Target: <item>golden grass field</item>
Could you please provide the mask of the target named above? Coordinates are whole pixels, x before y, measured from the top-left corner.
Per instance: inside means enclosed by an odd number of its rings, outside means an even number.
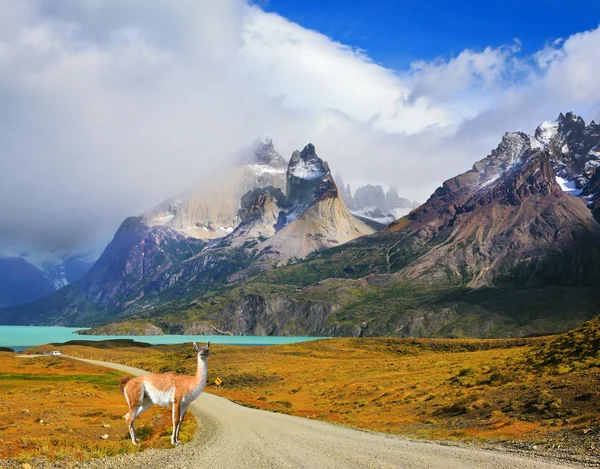
[[[208,392],[215,393],[247,406],[338,423],[360,428],[424,438],[490,441],[522,440],[566,446],[564,433],[583,436],[599,424],[598,393],[600,355],[593,350],[585,357],[579,352],[569,355],[574,344],[563,344],[565,335],[552,338],[501,340],[460,340],[369,338],[361,339],[330,339],[298,344],[264,347],[211,346]],[[83,346],[63,346],[63,352],[117,361],[157,372],[172,371],[192,374],[195,370],[195,353],[189,344],[146,348],[98,348]],[[582,438],[576,451],[590,452],[595,449],[593,439]],[[577,339],[583,343],[590,343],[589,333]],[[224,382],[219,391],[214,384],[216,377]],[[593,333],[600,337],[598,322],[594,322]]]
[[[126,401],[118,388],[118,381],[123,374],[63,357],[18,358],[12,353],[0,352],[0,460],[15,460],[21,462],[31,462],[41,457],[53,460],[84,460],[96,457],[139,451],[131,442],[123,416],[127,411]],[[135,425],[142,440],[141,450],[149,447],[160,448],[170,447],[171,424],[170,410],[153,407],[138,418]],[[196,430],[196,420],[189,414],[185,419],[181,432],[181,439],[188,442]],[[108,439],[102,439],[102,435],[108,435]]]
[[[599,398],[600,368],[600,322],[597,318],[566,334],[543,338],[502,340],[398,339],[394,338],[328,339],[289,345],[258,347],[211,346],[207,392],[216,393],[243,405],[367,429],[421,438],[463,440],[475,442],[522,441],[563,449],[573,453],[594,455],[600,428]],[[118,392],[118,382],[122,374],[66,358],[47,357],[20,359],[3,352],[0,360],[0,459],[15,458],[25,461],[43,454],[51,459],[62,458],[82,459],[138,450],[129,442],[123,416],[127,410],[123,396]],[[171,371],[194,374],[197,360],[191,344],[149,347],[109,341],[82,343],[78,345],[45,345],[32,350],[41,351],[59,349],[66,354],[127,364],[155,372]],[[140,416],[137,425],[145,447],[169,447],[170,421],[168,409],[153,408]],[[194,419],[188,414],[181,434],[188,441],[196,429]],[[214,383],[218,377],[224,382],[218,390]],[[104,432],[110,436],[106,441],[99,438]]]

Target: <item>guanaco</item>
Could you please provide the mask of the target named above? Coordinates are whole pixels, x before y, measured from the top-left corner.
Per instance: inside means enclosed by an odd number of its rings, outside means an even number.
[[[137,446],[140,442],[136,436],[134,428],[134,422],[137,416],[155,404],[163,407],[172,406],[172,412],[173,430],[170,442],[174,445],[179,445],[179,434],[180,426],[190,403],[198,397],[206,386],[210,342],[204,347],[199,347],[194,341],[193,345],[197,353],[197,371],[195,376],[182,375],[171,372],[158,374],[151,374],[140,376],[135,378],[125,377],[120,381],[120,388],[126,399],[129,409],[125,417],[133,444]]]

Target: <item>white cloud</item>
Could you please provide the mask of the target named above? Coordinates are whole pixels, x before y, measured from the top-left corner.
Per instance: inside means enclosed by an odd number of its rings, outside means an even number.
[[[289,108],[316,111],[336,110],[347,115],[358,122],[388,131],[417,132],[429,125],[446,125],[452,122],[449,113],[443,108],[429,106],[426,100],[405,103],[411,91],[395,73],[371,61],[363,52],[333,41],[322,34],[305,29],[275,14],[268,14],[256,9],[250,9],[245,21],[243,33],[244,44],[241,50],[241,55],[248,73],[258,82],[269,95],[281,98],[283,105]]]
[[[0,198],[0,246],[22,245],[55,248],[106,240],[125,216],[138,214],[209,173],[237,148],[249,143],[258,135],[271,135],[284,157],[311,141],[321,156],[348,181],[364,180],[397,186],[402,196],[423,201],[444,179],[462,171],[489,152],[505,131],[520,130],[532,131],[536,124],[569,109],[589,117],[598,117],[600,93],[596,78],[600,75],[600,28],[552,44],[530,57],[520,57],[518,40],[504,47],[466,50],[454,57],[414,63],[408,70],[393,71],[371,61],[367,54],[238,0],[119,1],[67,0],[48,2],[41,0],[4,0],[0,24]]]

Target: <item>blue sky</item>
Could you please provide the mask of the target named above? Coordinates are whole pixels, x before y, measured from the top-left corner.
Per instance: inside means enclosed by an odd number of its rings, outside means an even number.
[[[600,1],[577,1],[577,6],[563,0],[452,1],[434,0],[427,1],[419,0],[271,0],[267,1],[257,1],[264,10],[277,13],[307,28],[316,30],[340,42],[366,50],[369,56],[377,62],[394,69],[405,69],[413,60],[429,60],[440,56],[445,57],[456,55],[465,49],[481,50],[488,46],[496,47],[513,43],[515,37],[522,42],[522,54],[530,54],[544,47],[545,43],[561,37],[565,38],[575,33],[596,28],[600,22]]]

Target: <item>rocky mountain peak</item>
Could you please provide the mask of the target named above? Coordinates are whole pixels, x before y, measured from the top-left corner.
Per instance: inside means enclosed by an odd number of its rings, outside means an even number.
[[[194,186],[189,188],[179,196],[165,201],[142,215],[144,222],[150,226],[168,226],[189,237],[200,239],[212,239],[226,237],[242,221],[238,214],[241,198],[247,193],[255,189],[270,186],[285,189],[287,162],[275,149],[271,138],[255,140],[253,144],[232,156],[229,163],[208,178],[201,180]]]
[[[301,152],[297,151],[293,153],[288,166],[288,175],[292,176],[299,179],[310,180],[320,179],[327,176],[331,177],[328,164],[319,158],[316,153],[315,146],[309,143]]]
[[[498,177],[504,172],[520,161],[523,154],[533,148],[540,148],[527,134],[520,132],[511,132],[504,135],[501,142],[496,149],[492,150],[491,154],[485,158],[474,164],[473,169],[480,174],[478,182],[483,183],[488,182]]]
[[[571,112],[560,114],[556,120],[544,122],[536,129],[535,137],[549,153],[554,172],[563,190],[572,195],[585,197],[589,206],[597,215],[600,208],[600,188],[597,182],[600,178],[599,170],[600,164],[600,127],[593,120],[587,127],[584,120]]]
[[[338,190],[330,171],[329,166],[325,161],[318,157],[314,145],[309,143],[302,151],[296,151],[292,154],[287,171],[287,204],[296,206],[300,208],[308,206],[314,201],[323,198],[338,196]]]
[[[529,149],[520,155],[518,160],[513,162],[509,167],[502,171],[498,177],[485,184],[478,186],[473,196],[464,205],[465,210],[469,211],[479,206],[489,204],[495,201],[505,204],[514,205],[520,205],[525,198],[534,195],[548,196],[553,193],[557,196],[562,192],[556,180],[548,152],[538,149]]]
[[[334,179],[341,196],[348,209],[356,216],[370,225],[379,229],[409,213],[410,210],[418,205],[405,198],[400,197],[396,188],[392,185],[386,193],[381,185],[376,185],[368,184],[364,186],[359,186],[353,195],[350,184],[345,185],[342,176],[337,172]]]
[[[275,150],[272,138],[266,138],[264,139],[256,139],[252,146],[252,151],[250,161],[251,164],[270,166],[283,171],[287,168],[287,164],[284,158]]]
[[[585,127],[585,123],[583,119],[572,112],[567,112],[565,116],[561,111],[557,120],[559,124],[564,126],[575,125],[581,128]]]
[[[368,207],[370,206],[379,208],[382,212],[386,210],[386,200],[385,193],[381,185],[375,185],[367,184],[356,189],[354,196],[354,202],[357,207]]]

